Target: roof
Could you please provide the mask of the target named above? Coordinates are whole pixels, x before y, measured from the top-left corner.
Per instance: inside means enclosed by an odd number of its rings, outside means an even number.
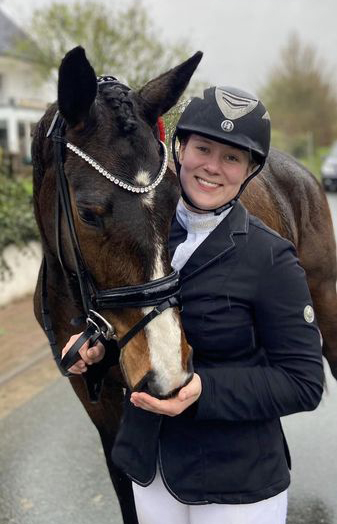
[[[29,36],[21,29],[0,9],[0,55],[9,55],[13,56],[17,58],[29,60],[29,58],[25,52],[16,52],[16,41],[24,39],[29,39]]]

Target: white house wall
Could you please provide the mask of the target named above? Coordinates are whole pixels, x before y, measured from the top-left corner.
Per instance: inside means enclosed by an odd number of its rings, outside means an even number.
[[[3,76],[3,81],[2,94],[0,102],[7,101],[13,98],[18,105],[36,105],[36,107],[40,107],[52,102],[56,96],[56,89],[55,85],[41,82],[41,80],[37,75],[32,64],[28,62],[24,62],[6,57],[2,56],[0,59],[0,72]]]
[[[10,245],[4,250],[3,255],[9,269],[0,280],[0,307],[4,306],[14,300],[33,293],[36,285],[39,270],[42,258],[42,252],[41,245],[37,242],[31,242],[23,249],[19,249],[14,245]]]
[[[8,144],[8,150],[12,153],[19,153],[20,149],[19,148],[18,123],[21,122],[26,124],[26,129],[25,134],[28,140],[30,133],[30,124],[34,124],[39,121],[45,110],[30,109],[11,107],[0,107],[0,120],[4,120],[7,124]],[[28,141],[26,149],[26,154],[29,154],[30,141]]]
[[[10,57],[0,56],[0,73],[2,80],[0,98],[0,121],[5,122],[5,127],[7,130],[7,145],[9,153],[18,154],[23,154],[25,158],[29,158],[31,141],[30,136],[30,132],[31,126],[37,122],[42,116],[49,103],[53,102],[56,97],[56,88],[54,84],[46,82],[42,83],[33,70],[32,64],[9,58]],[[20,150],[20,144],[18,128],[20,122],[24,127],[24,151]]]

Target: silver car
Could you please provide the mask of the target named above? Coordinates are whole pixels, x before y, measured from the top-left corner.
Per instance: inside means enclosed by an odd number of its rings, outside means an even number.
[[[321,169],[322,183],[326,191],[337,191],[337,142],[335,142],[326,158],[323,163]]]

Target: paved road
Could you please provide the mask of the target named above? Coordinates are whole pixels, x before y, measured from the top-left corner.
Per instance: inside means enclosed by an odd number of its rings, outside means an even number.
[[[15,410],[0,421],[1,444],[0,449],[0,524],[99,524],[122,524],[115,497],[109,481],[104,459],[97,433],[75,396],[66,379],[60,377],[25,404]]]
[[[0,524],[93,524],[122,524],[119,510],[111,487],[97,434],[66,381],[50,372],[42,387],[36,388],[31,375],[37,376],[33,368],[24,380],[30,383],[19,402],[7,403],[7,410],[0,411]],[[337,385],[327,368],[327,386],[321,406],[313,413],[298,414],[285,418],[283,423],[293,458],[292,483],[290,491],[288,524],[337,524],[337,462],[335,458],[337,451]],[[330,195],[329,200],[337,231],[337,195]],[[0,387],[0,397],[5,405],[9,386],[5,384]],[[40,361],[35,366],[42,366]]]
[[[335,194],[328,194],[328,200],[331,212],[334,225],[336,239],[337,237],[337,193],[333,193]]]

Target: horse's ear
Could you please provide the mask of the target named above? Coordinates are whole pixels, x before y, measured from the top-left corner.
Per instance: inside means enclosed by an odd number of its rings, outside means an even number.
[[[97,81],[95,72],[86,57],[84,49],[80,46],[73,49],[66,54],[62,61],[59,69],[58,90],[58,106],[61,114],[70,126],[75,126],[84,120],[87,116],[91,106],[95,99],[97,90]]]
[[[147,83],[138,93],[141,98],[144,112],[146,120],[153,126],[156,122],[158,117],[162,115],[175,105],[179,98],[186,88],[204,53],[199,51],[186,61],[165,73]]]

